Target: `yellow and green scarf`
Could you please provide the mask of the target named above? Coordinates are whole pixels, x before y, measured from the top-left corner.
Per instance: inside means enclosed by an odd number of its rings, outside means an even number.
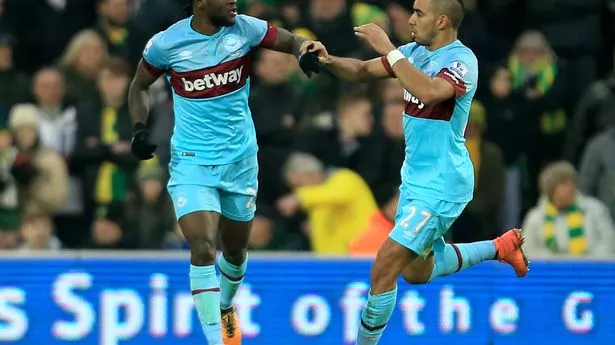
[[[584,215],[578,204],[574,203],[565,210],[568,229],[569,240],[568,245],[568,253],[570,254],[579,256],[587,253],[588,248],[587,241],[584,230]],[[547,203],[545,210],[544,235],[545,243],[548,249],[555,253],[558,252],[555,227],[555,219],[559,212],[557,208],[551,203]]]
[[[101,204],[107,204],[114,201],[124,201],[126,197],[128,187],[127,182],[127,176],[125,172],[113,163],[107,161],[102,163],[99,169],[95,189],[95,200]],[[101,137],[103,144],[110,145],[118,142],[120,138],[117,128],[118,113],[116,108],[110,106],[103,109],[101,121]]]
[[[540,61],[528,68],[522,65],[516,56],[512,56],[509,61],[509,66],[512,77],[513,89],[522,88],[529,75],[537,75],[537,91],[542,96],[546,94],[552,86],[558,73],[558,67],[556,62],[547,59]],[[541,115],[541,128],[544,134],[553,134],[558,133],[564,130],[566,126],[566,117],[563,109],[557,109]]]

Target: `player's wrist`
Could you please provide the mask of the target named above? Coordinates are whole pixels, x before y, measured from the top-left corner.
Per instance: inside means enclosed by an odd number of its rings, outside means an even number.
[[[386,58],[390,66],[393,67],[395,63],[405,59],[405,57],[402,52],[397,49],[394,49],[387,53]]]

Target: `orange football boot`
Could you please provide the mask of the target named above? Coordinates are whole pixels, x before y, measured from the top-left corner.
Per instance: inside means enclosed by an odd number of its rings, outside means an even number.
[[[523,251],[522,246],[524,239],[521,229],[512,229],[493,240],[496,248],[496,259],[502,262],[510,264],[514,269],[518,277],[524,277],[529,270],[529,261]]]
[[[228,309],[221,312],[222,325],[222,336],[224,345],[241,345],[242,341],[242,335],[238,318],[236,313],[234,307]]]

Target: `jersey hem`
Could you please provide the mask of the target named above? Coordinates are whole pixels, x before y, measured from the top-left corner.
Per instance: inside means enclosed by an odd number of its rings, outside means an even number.
[[[206,166],[219,165],[226,165],[233,164],[246,159],[257,154],[258,152],[258,148],[255,150],[246,151],[244,154],[240,155],[233,159],[227,159],[229,160],[221,159],[213,160],[209,159],[194,157],[184,157],[180,155],[171,155],[170,163],[178,163],[194,165],[202,165]]]

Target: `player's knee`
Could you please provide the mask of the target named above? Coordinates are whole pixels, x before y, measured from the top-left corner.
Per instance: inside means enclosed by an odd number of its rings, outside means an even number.
[[[411,263],[404,268],[402,272],[402,276],[407,283],[414,285],[424,284],[429,283],[434,266],[433,252],[426,260],[416,260]]]
[[[429,276],[425,277],[425,275],[421,275],[416,272],[409,271],[403,270],[402,275],[405,281],[412,285],[416,285],[425,284],[429,282]]]
[[[239,266],[245,261],[247,253],[247,249],[243,248],[244,249],[236,250],[229,250],[227,249],[223,251],[224,258],[230,263],[234,265]]]
[[[214,239],[210,239],[206,237],[200,237],[188,242],[191,250],[191,260],[193,265],[211,265],[215,263],[216,255],[216,247]]]

